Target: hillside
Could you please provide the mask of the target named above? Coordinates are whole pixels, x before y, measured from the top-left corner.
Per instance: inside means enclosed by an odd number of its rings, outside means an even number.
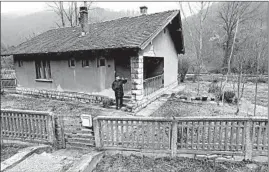
[[[215,41],[210,40],[218,35],[222,40],[225,36],[221,24],[219,17],[218,18],[220,8],[227,2],[219,2],[215,3],[209,8],[207,16],[204,22],[204,26],[203,47],[203,61],[205,68],[209,71],[219,69],[221,68],[222,62],[224,56],[222,47],[221,46],[221,42]],[[197,65],[194,63],[196,58],[195,49],[191,40],[191,36],[190,35],[189,30],[196,31],[194,26],[198,24],[199,20],[199,15],[189,16],[185,21],[183,18],[183,26],[185,46],[186,52],[185,56],[191,59],[193,66]],[[262,3],[257,10],[259,14],[263,17],[264,21],[266,21],[267,15],[267,2],[253,2],[251,8],[256,7],[258,3]],[[263,33],[269,32],[266,23],[263,29]],[[252,30],[254,36],[256,31]],[[240,28],[245,28],[242,24]],[[189,70],[193,73],[193,68]],[[240,38],[240,31],[238,35]]]
[[[42,11],[36,13],[30,14],[25,16],[17,17],[5,14],[1,15],[1,42],[7,46],[15,46],[34,36],[51,29],[58,27],[56,22],[59,22],[58,16],[54,12],[50,11]],[[118,12],[96,7],[89,11],[89,22],[98,22],[108,20],[116,19],[122,17],[137,15],[137,12],[132,12],[124,11]]]

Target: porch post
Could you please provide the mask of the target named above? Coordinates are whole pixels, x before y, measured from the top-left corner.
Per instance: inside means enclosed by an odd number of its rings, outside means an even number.
[[[132,99],[137,100],[139,100],[138,101],[143,99],[143,56],[139,55],[137,56],[135,56],[131,57],[131,75],[132,89],[131,91],[132,95]]]

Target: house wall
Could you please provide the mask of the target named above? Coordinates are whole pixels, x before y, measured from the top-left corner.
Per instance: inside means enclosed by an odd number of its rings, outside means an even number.
[[[178,62],[178,55],[171,37],[169,32],[167,28],[166,28],[164,33],[164,30],[159,33],[153,40],[151,45],[148,45],[145,49],[140,52],[140,54],[144,56],[159,57],[163,57],[164,59],[164,86],[167,86],[176,82],[177,82]]]
[[[76,59],[76,67],[69,67],[67,58],[65,59],[54,60],[58,58],[51,57],[50,63],[51,71],[52,82],[44,82],[36,81],[36,73],[35,64],[34,60],[23,60],[23,66],[18,68],[18,61],[15,57],[15,68],[18,81],[18,86],[29,88],[44,89],[63,91],[85,92],[89,93],[102,91],[101,89],[111,88],[111,84],[114,80],[114,58],[107,58],[106,62],[106,66],[102,67],[97,67],[97,58],[90,57],[90,67],[82,67],[82,59]],[[105,79],[100,78],[102,74]],[[103,84],[101,87],[101,83]]]

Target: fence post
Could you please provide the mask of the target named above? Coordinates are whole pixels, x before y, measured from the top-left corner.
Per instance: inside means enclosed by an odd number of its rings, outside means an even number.
[[[100,121],[99,123],[98,118],[94,118],[93,121],[94,132],[95,142],[96,148],[101,148],[101,144],[100,131]]]
[[[172,126],[171,141],[171,153],[172,157],[175,157],[176,156],[177,148],[177,139],[178,135],[177,137],[178,132],[177,131],[178,127],[177,122],[178,121],[174,120],[172,122]]]
[[[56,142],[55,127],[55,118],[53,113],[51,111],[49,114],[49,118],[47,119],[50,119],[46,122],[48,122],[48,138],[49,142],[53,145],[54,148],[56,146]]]
[[[245,144],[245,160],[250,160],[251,162],[252,158],[252,153],[253,149],[252,142],[252,136],[253,122],[250,118],[246,123],[245,139],[246,143]]]

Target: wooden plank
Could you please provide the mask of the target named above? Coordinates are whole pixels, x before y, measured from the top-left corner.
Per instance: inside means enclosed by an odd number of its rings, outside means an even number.
[[[155,122],[151,122],[151,125],[152,137],[151,141],[152,149],[155,149]]]
[[[239,136],[240,132],[240,128],[241,130],[240,126],[241,122],[235,122],[237,123],[236,128],[236,139],[235,137],[236,141],[236,149],[237,151],[240,150],[240,146],[239,143],[240,145],[239,141],[240,135]]]
[[[224,144],[224,148],[227,152],[228,150],[228,128],[229,122],[226,121],[225,124],[227,124],[223,127],[225,127],[225,131]]]
[[[106,120],[102,120],[103,128],[102,126],[101,132],[102,130],[101,135],[103,145],[105,145],[109,144],[109,136],[110,138],[108,127],[108,121]]]
[[[115,123],[115,145],[118,146],[119,138],[119,133],[118,120],[116,120]]]
[[[126,147],[130,146],[129,145],[128,143],[131,143],[131,139],[129,131],[129,120],[126,120]]]
[[[195,130],[194,132],[195,127],[193,126],[195,126],[195,122],[193,121],[191,121],[192,126],[191,124],[192,128],[191,137],[191,149],[194,149],[194,134]]]
[[[144,138],[145,134],[145,130],[144,125],[145,125],[144,121],[141,121],[142,137],[142,141],[141,146],[142,144],[142,149],[146,148],[145,147],[145,136]]]
[[[263,135],[262,145],[264,150],[266,147],[266,142],[267,144],[266,139],[268,135],[267,133],[267,129],[266,122],[263,122],[263,126],[264,132],[262,135]]]
[[[202,123],[202,148],[204,151],[205,147],[205,140],[206,140],[205,136],[206,132],[205,133],[206,127],[206,122],[204,121],[200,122]]]
[[[213,145],[213,150],[218,150],[218,144],[217,146],[218,142],[217,142],[219,137],[218,136],[217,134],[218,132],[219,127],[216,125],[220,122],[214,121],[214,130]]]
[[[234,139],[234,134],[235,126],[235,122],[231,122],[231,126],[230,139],[230,150],[235,150],[234,147],[235,144]]]
[[[261,134],[262,126],[262,122],[259,122],[259,124],[257,128],[258,129],[257,133],[258,131],[257,140],[257,149],[260,150],[261,149],[260,145],[261,147],[260,141],[261,143]]]
[[[27,113],[24,120],[25,124],[25,134],[27,135],[24,137],[28,139],[29,138],[29,134],[28,121],[29,116]]]
[[[113,130],[114,126],[114,123],[113,125],[114,121],[112,120],[110,120],[111,127],[110,125],[111,131],[111,146],[114,146],[114,128]]]
[[[159,150],[161,148],[160,139],[161,133],[161,129],[160,122],[157,122],[157,149]]]
[[[33,133],[35,133],[34,126],[34,119],[33,121],[34,116],[32,115],[30,119],[30,123],[29,121],[30,125],[30,129],[31,133],[30,138],[33,139],[35,138],[35,134]]]
[[[223,122],[220,122],[219,131],[219,150],[222,150],[222,140],[223,138],[222,139],[223,133],[222,134],[223,127],[222,129]]]
[[[212,122],[210,121],[208,121],[208,140],[207,144],[208,142],[207,150],[211,150],[211,132],[212,134],[211,130],[211,126]]]

